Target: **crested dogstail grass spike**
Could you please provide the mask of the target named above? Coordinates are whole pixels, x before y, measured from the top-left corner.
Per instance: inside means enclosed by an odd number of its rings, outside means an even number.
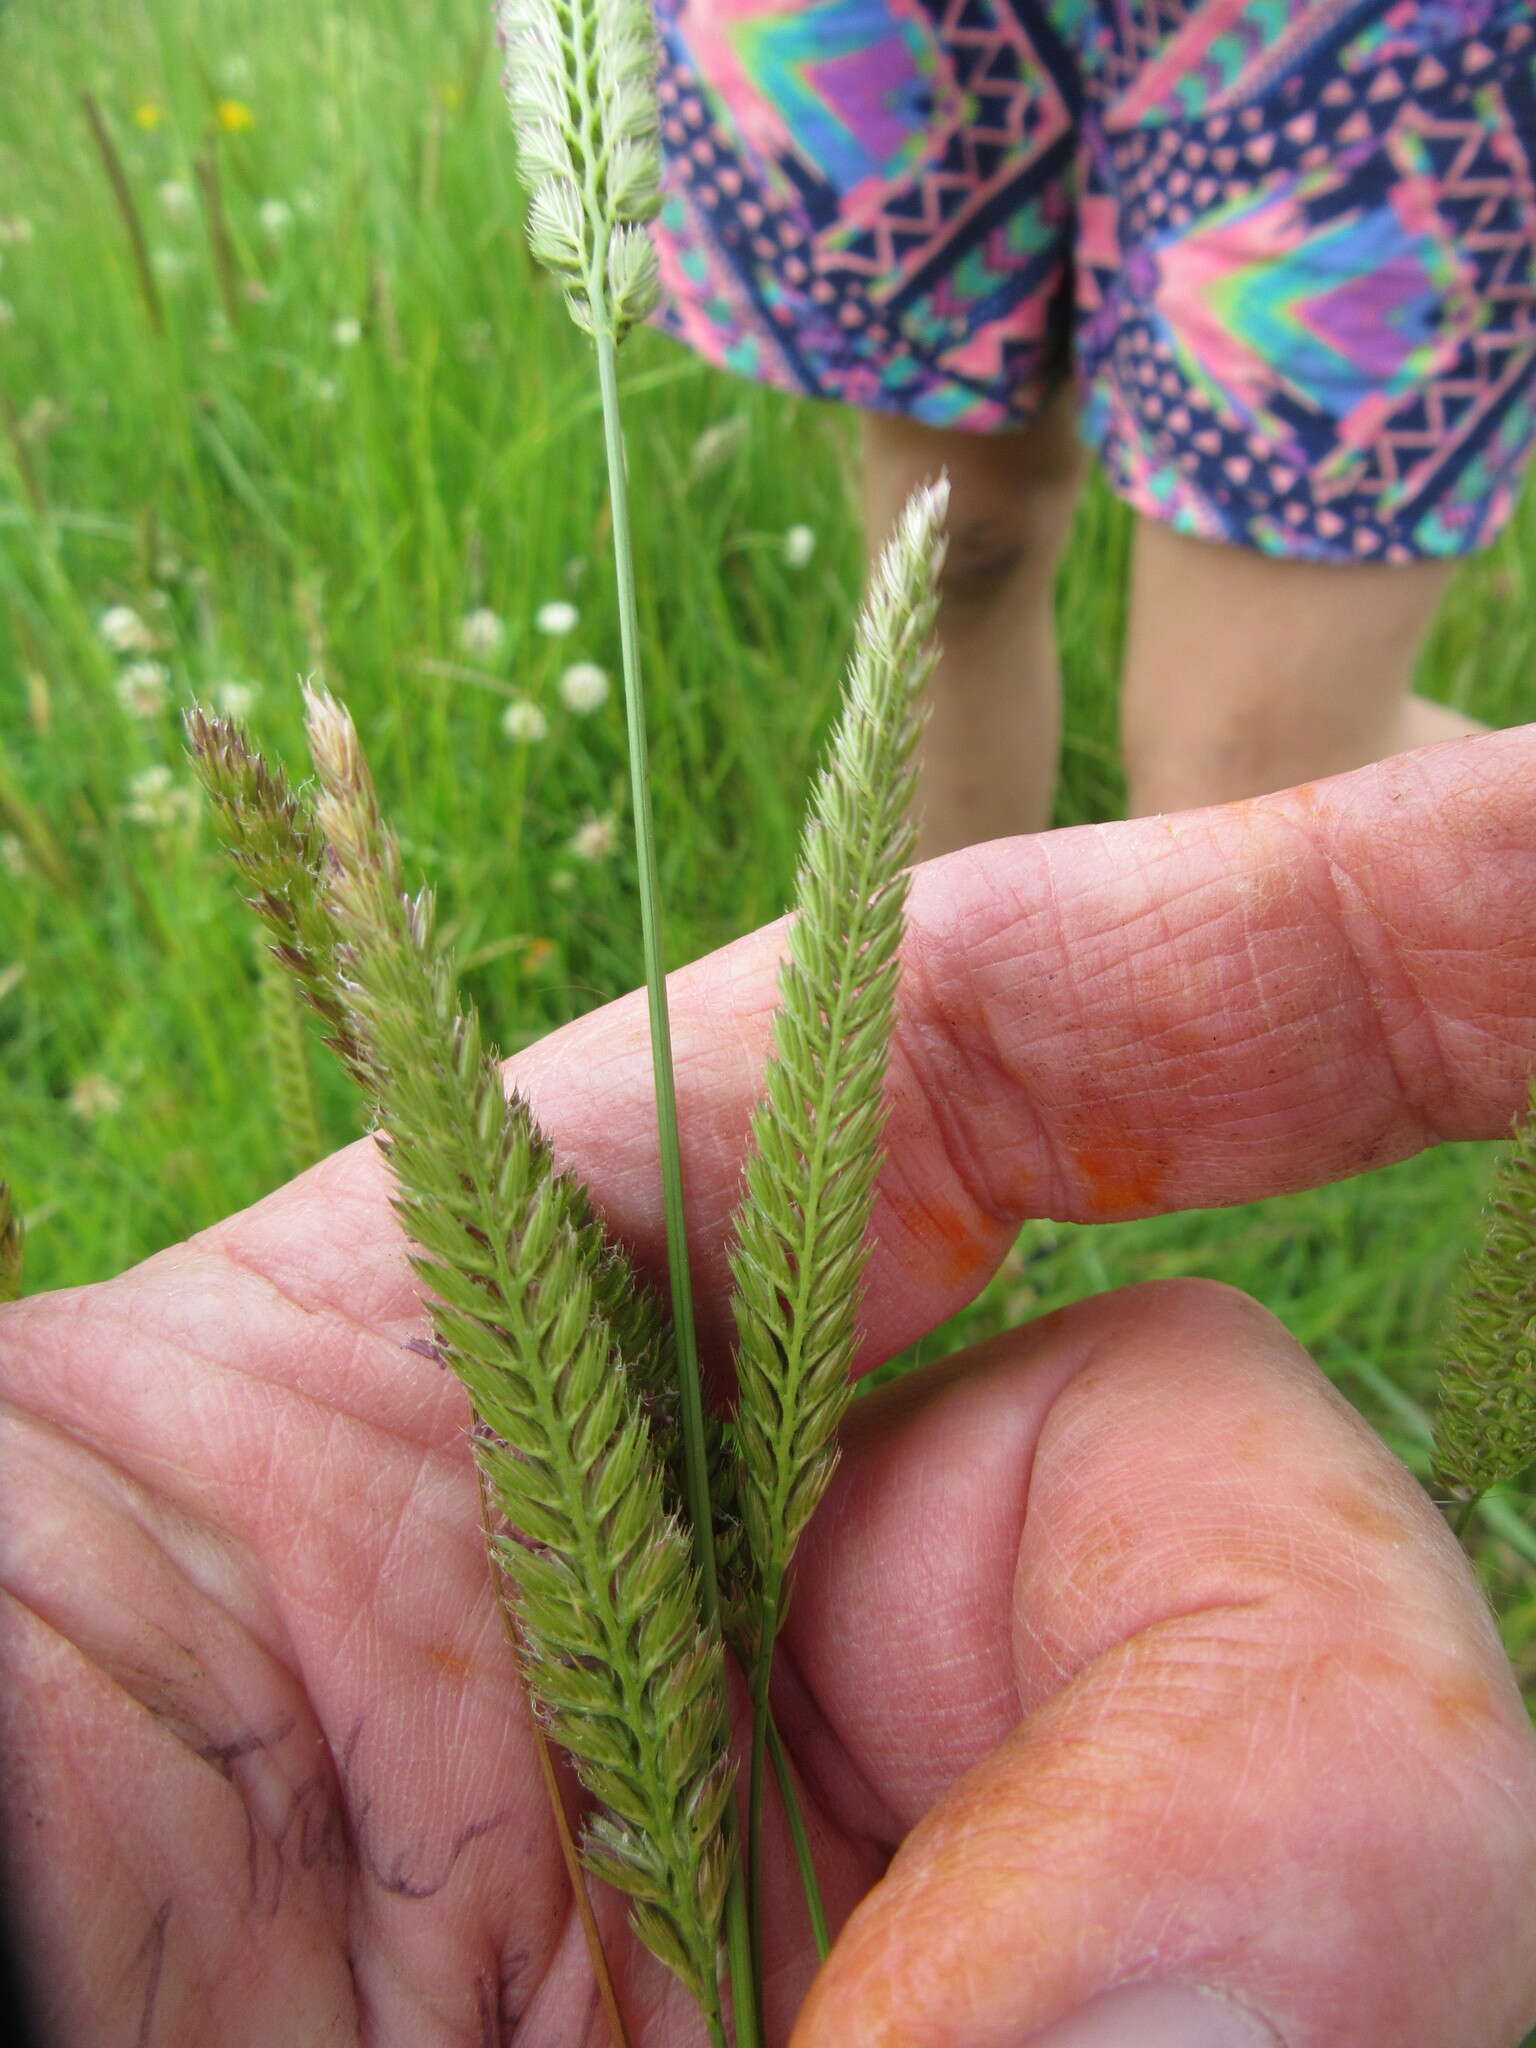
[[[404,896],[397,844],[383,824],[350,719],[327,695],[309,693],[309,732],[320,783],[315,816],[328,845],[327,898],[338,929],[337,975],[377,1084],[400,1218],[412,1242],[439,1345],[493,1439],[476,1438],[476,1454],[513,1532],[496,1546],[515,1593],[527,1677],[539,1714],[603,1809],[590,1825],[583,1853],[593,1871],[629,1894],[637,1933],[687,1983],[722,2042],[717,1973],[727,1861],[724,1824],[730,1789],[722,1639],[701,1617],[687,1534],[667,1507],[644,1413],[595,1303],[584,1259],[527,1118],[505,1101],[497,1062],[482,1046],[474,1016],[455,1010],[448,964],[434,942],[431,895]]]
[[[657,257],[642,227],[660,208],[661,179],[658,116],[651,80],[655,62],[654,32],[646,0],[503,0],[497,15],[506,51],[505,82],[523,175],[530,192],[528,231],[533,254],[564,286],[572,317],[584,331],[618,340],[655,308],[659,290]]]
[[[880,559],[861,618],[845,703],[816,792],[804,844],[765,1097],[756,1113],[732,1256],[739,1387],[737,1483],[742,1515],[763,1601],[762,1628],[771,1637],[792,1550],[832,1471],[836,1426],[849,1397],[857,1306],[884,1119],[883,1084],[895,1010],[896,954],[903,926],[921,690],[933,663],[932,635],[947,485],[939,484],[914,496]]]
[[[0,1180],[0,1304],[20,1298],[22,1283],[24,1226],[22,1219],[15,1207],[11,1189],[4,1180]]]
[[[772,1659],[795,1546],[835,1467],[837,1427],[849,1400],[858,1306],[885,1114],[883,1090],[892,1031],[912,826],[921,691],[931,668],[947,482],[912,497],[880,559],[861,615],[844,703],[808,818],[764,1098],[756,1112],[731,1258],[738,1386],[735,1487],[753,1582],[731,1618],[746,1617],[741,1650],[750,1667],[753,1722],[749,1783],[748,1883],[756,1914]],[[814,1875],[802,1857],[807,1897],[819,1922]]]
[[[1466,1513],[1490,1487],[1514,1479],[1536,1460],[1536,1087],[1533,1083],[1528,1109],[1518,1120],[1499,1161],[1485,1211],[1483,1239],[1464,1264],[1453,1297],[1449,1356],[1438,1377],[1432,1469],[1438,1482],[1464,1498]]]

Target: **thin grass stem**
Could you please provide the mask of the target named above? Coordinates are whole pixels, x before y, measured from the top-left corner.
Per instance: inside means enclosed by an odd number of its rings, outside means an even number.
[[[0,1179],[0,1304],[21,1298],[22,1288],[24,1228],[20,1214],[16,1210],[9,1185]]]
[[[193,166],[203,204],[203,213],[210,246],[221,309],[230,328],[238,327],[241,311],[240,274],[223,202],[219,167],[214,145],[211,141],[208,148],[198,153]]]
[[[94,94],[87,90],[80,93],[80,101],[127,236],[136,280],[150,325],[157,335],[164,333],[163,308],[150,260],[142,223],[131,187],[114,139]]]
[[[1479,1492],[1470,1495],[1460,1505],[1452,1523],[1453,1532],[1459,1541],[1464,1541],[1470,1529],[1483,1495]]]
[[[830,1951],[830,1939],[823,1901],[802,1810],[785,1749],[771,1710],[766,1719],[768,1752],[784,1808],[819,1960],[825,1961]]]
[[[715,1556],[704,1414],[688,1246],[648,760],[626,469],[613,336],[603,321],[595,319],[593,337],[598,369],[612,522],[631,791],[670,1292],[677,1366],[684,1488],[706,1626],[720,1626],[721,1604]],[[760,2029],[745,1888],[738,1860],[734,1858],[726,1906],[726,1942],[738,2048],[758,2048]]]

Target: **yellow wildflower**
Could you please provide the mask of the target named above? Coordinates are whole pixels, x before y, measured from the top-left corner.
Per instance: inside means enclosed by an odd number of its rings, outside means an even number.
[[[164,117],[163,110],[159,103],[152,100],[146,100],[138,105],[133,111],[133,119],[136,125],[145,130],[153,130],[160,125]]]
[[[240,133],[254,126],[254,116],[251,109],[245,102],[231,98],[219,99],[216,108],[217,124],[227,133]]]

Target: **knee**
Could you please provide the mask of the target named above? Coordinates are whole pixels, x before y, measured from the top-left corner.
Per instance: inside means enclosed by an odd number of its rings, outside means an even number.
[[[985,602],[1019,577],[1035,577],[1048,584],[1054,577],[1070,531],[1075,491],[1050,482],[1023,478],[1005,501],[979,502],[957,483],[948,523],[946,555],[940,578],[940,596],[947,605],[963,607]]]

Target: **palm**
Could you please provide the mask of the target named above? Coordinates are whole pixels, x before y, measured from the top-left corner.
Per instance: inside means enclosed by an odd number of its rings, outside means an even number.
[[[1263,1313],[1229,1294],[1183,1285],[1106,1296],[856,1408],[845,1462],[809,1536],[787,1633],[780,1707],[835,1924],[874,1886],[813,1993],[796,2044],[1002,2044],[1131,1975],[1185,1975],[1260,2000],[1288,2041],[1480,2048],[1514,2039],[1536,2006],[1523,1933],[1536,1900],[1536,1761],[1498,1642],[1432,1510]],[[356,1146],[226,1225],[106,1286],[20,1305],[2,1325],[17,1438],[8,1585],[17,1857],[61,2038],[74,2042],[600,2042],[606,2037],[482,1552],[460,1391],[412,1342],[423,1327],[374,1151]],[[1409,1151],[1429,1134],[1496,1132],[1535,1059],[1526,736],[1428,755],[1416,820],[1383,776],[1348,778],[1329,818],[1313,799],[1193,827],[1170,872],[1170,825],[1127,826],[1111,860],[1097,837],[1068,836],[1001,887],[998,866],[940,865],[915,892],[917,988],[902,1047],[868,1363],[955,1307],[1028,1207],[1082,1214],[1255,1194]],[[719,1248],[772,985],[771,936],[681,979],[678,1016],[700,1273],[718,1312]],[[525,1056],[518,1079],[641,1255],[655,1251],[639,1019],[622,1004]],[[814,1971],[793,1874],[775,1837],[768,1881],[770,2040],[781,2043]],[[605,1899],[599,1911],[636,2048],[689,2040],[685,2008]],[[1282,888],[1273,850],[1304,831],[1326,852],[1328,890]],[[1092,1139],[1118,1117],[1117,1152],[1137,1173],[1111,1191]],[[1460,888],[1431,886],[1425,820]],[[1329,948],[1358,970],[1342,999]]]

